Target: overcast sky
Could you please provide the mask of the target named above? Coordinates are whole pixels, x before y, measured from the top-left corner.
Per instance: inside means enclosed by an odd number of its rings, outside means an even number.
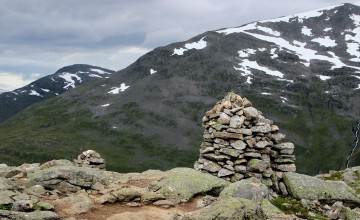
[[[29,0],[0,0],[0,89],[11,90],[23,86],[40,77],[54,73],[58,69],[64,66],[79,63],[94,65],[115,70],[123,69],[145,53],[157,47],[180,41],[183,41],[206,31],[229,27],[239,26],[249,22],[273,18],[317,9],[344,3],[339,0],[303,0],[297,1],[281,0],[169,0]],[[360,4],[360,0],[348,0],[347,3]]]

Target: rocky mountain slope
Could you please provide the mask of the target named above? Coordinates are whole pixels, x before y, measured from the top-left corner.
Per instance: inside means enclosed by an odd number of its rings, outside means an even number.
[[[60,69],[53,74],[41,78],[23,87],[10,92],[7,92],[0,90],[0,122],[4,121],[18,112],[34,104],[59,95],[81,84],[98,79],[104,78],[113,73],[114,71],[95,66],[80,64],[74,64],[76,65],[67,66]]]
[[[357,124],[360,119],[360,80],[359,49],[360,7],[348,3],[326,9],[264,21],[255,22],[239,27],[206,32],[184,42],[180,42],[157,48],[141,57],[133,64],[101,81],[90,82],[54,98],[32,106],[4,123],[0,127],[0,160],[19,164],[26,161],[46,161],[55,158],[71,158],[76,152],[92,147],[108,159],[108,169],[120,171],[141,171],[150,168],[167,169],[178,166],[191,166],[197,156],[203,130],[200,126],[202,117],[216,102],[231,90],[250,99],[259,110],[263,111],[266,118],[273,120],[296,146],[297,167],[299,172],[311,174],[345,167],[347,157],[350,165],[360,164],[359,148],[354,139]]]
[[[62,219],[75,220],[73,219],[110,220],[116,219],[129,220],[199,220],[222,219],[232,220],[245,219],[285,219],[289,220],[306,219],[338,219],[351,220],[360,218],[360,183],[360,167],[355,167],[315,177],[289,172],[284,173],[285,185],[289,195],[278,195],[254,177],[232,183],[211,175],[188,168],[175,168],[167,171],[151,170],[140,173],[119,173],[102,170],[96,168],[80,167],[68,160],[53,160],[42,164],[24,164],[18,167],[12,167],[4,164],[0,164],[0,219],[6,219],[49,220]]]

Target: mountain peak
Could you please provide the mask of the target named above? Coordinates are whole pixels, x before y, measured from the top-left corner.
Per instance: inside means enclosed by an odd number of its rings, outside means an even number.
[[[115,71],[96,66],[84,64],[73,64],[75,65],[66,66],[60,69],[53,74],[41,78],[23,87],[16,89],[11,92],[4,92],[0,94],[0,122],[1,122],[27,107],[34,104],[59,95],[69,90],[74,88],[78,85],[95,80],[108,78],[109,75],[115,72]]]

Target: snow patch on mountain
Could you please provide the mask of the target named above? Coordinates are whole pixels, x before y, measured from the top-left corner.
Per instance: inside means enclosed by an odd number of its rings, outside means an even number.
[[[356,27],[355,29],[351,30],[352,29],[345,30],[344,35],[345,33],[345,39],[347,46],[347,53],[356,58],[351,58],[350,61],[356,62],[360,62],[360,54],[359,50],[360,36],[360,16],[358,15],[353,14],[349,17],[353,20],[353,22]]]
[[[275,59],[279,56],[274,52],[278,49],[276,48],[272,48],[270,51],[270,55],[272,56],[269,56],[273,59]]]
[[[238,53],[239,57],[244,58],[250,57],[249,56],[249,55],[254,54],[255,54],[256,50],[252,49],[246,49],[238,51]]]
[[[324,31],[327,32],[331,31],[332,29],[330,26],[329,28],[325,28]]]
[[[46,92],[50,92],[50,90],[41,88],[42,91]]]
[[[178,48],[180,49],[175,48],[173,54],[171,55],[183,55],[184,53],[185,52],[191,49],[195,49],[199,50],[205,48],[207,46],[207,42],[203,39],[207,36],[203,36],[199,41],[191,43],[186,43],[183,48]]]
[[[89,70],[93,72],[96,72],[100,74],[112,74],[110,73],[100,69],[94,68],[90,68]]]
[[[294,83],[294,80],[290,80],[281,78],[276,79],[279,81],[289,82],[290,83]]]
[[[349,16],[351,17],[350,18],[353,20],[354,24],[354,25],[359,26],[360,24],[360,15],[353,14]]]
[[[283,78],[284,74],[278,71],[271,70],[266,67],[261,66],[255,61],[251,61],[247,59],[243,59],[241,63],[239,63],[240,67],[233,67],[237,70],[241,71],[240,75],[247,77],[246,83],[251,84],[252,77],[251,76],[253,75],[251,71],[251,69],[255,69],[264,72],[265,74],[277,77]]]
[[[337,45],[335,42],[335,40],[330,39],[330,37],[328,36],[324,36],[326,37],[320,38],[321,37],[313,39],[310,41],[316,42],[323,46],[328,47],[333,47]]]
[[[331,77],[330,76],[320,75],[315,75],[317,76],[323,81],[325,81],[331,79]]]
[[[152,69],[150,69],[150,73],[151,75],[157,72],[156,70]]]
[[[304,35],[309,36],[313,36],[312,31],[311,29],[305,26],[303,26],[301,30],[301,33]]]
[[[300,47],[305,47],[306,45],[305,41],[304,43],[303,43],[299,41],[295,40],[294,39],[293,44],[294,44]]]
[[[287,16],[282,17],[268,20],[260,21],[263,22],[289,22],[298,21],[299,23],[303,23],[304,21],[305,20],[311,18],[318,17],[322,16],[325,11],[333,9],[342,5],[335,5],[337,6],[332,6],[324,8],[319,9],[314,11],[311,11],[303,13]]]
[[[270,35],[276,36],[280,36],[281,35],[280,32],[276,31],[274,31],[274,30],[270,28],[257,25],[256,27],[258,31],[259,30]]]
[[[43,97],[43,96],[34,90],[31,90],[29,94],[29,95],[36,96]]]
[[[75,88],[75,84],[76,82],[72,79],[74,78],[81,83],[82,81],[82,80],[78,75],[66,72],[65,72],[61,74],[59,74],[59,77],[64,79],[65,80],[65,84],[67,84],[62,88],[67,89],[70,87]]]
[[[318,51],[311,49],[305,47],[306,44],[297,44],[295,45],[282,38],[278,37],[268,36],[250,32],[249,31],[256,29],[256,23],[251,23],[241,27],[234,28],[230,28],[222,30],[216,31],[219,33],[225,34],[225,35],[233,33],[237,33],[241,32],[252,36],[258,39],[272,43],[276,45],[281,49],[292,51],[294,54],[298,55],[300,59],[305,60],[302,62],[306,67],[310,66],[310,60],[318,60],[327,61],[333,64],[332,69],[344,67],[348,67],[360,70],[360,67],[353,66],[344,64],[339,57],[332,52],[327,52],[331,57],[318,54]],[[327,45],[333,43],[325,38],[325,42],[321,41],[323,43]]]
[[[120,87],[112,87],[110,91],[107,93],[112,94],[120,94],[118,93],[123,92],[131,86],[126,86],[126,85],[125,83],[121,83]]]
[[[102,78],[102,76],[95,74],[89,74],[89,77],[93,77]]]
[[[285,97],[280,96],[280,98],[283,104],[284,102],[284,104],[289,100]]]

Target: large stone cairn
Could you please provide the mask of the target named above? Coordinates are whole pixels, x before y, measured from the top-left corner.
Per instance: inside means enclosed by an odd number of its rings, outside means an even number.
[[[205,115],[202,120],[205,131],[203,136],[204,140],[201,146],[200,153],[200,157],[195,164],[195,169],[200,171],[209,173],[232,182],[235,182],[245,178],[254,177],[259,179],[265,184],[278,193],[287,194],[286,188],[282,180],[284,172],[296,172],[294,149],[294,144],[289,142],[281,143],[286,136],[279,132],[279,127],[273,124],[273,121],[265,118],[260,111],[253,107],[250,101],[232,92],[230,92],[209,111]]]

